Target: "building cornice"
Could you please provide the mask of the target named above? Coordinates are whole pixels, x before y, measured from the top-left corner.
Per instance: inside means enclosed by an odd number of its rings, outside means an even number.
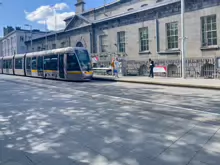
[[[111,20],[122,17],[127,16],[141,12],[149,10],[154,9],[165,6],[176,3],[182,1],[180,0],[167,0],[169,1],[164,1],[151,5],[144,7],[140,9],[134,10],[124,13],[120,14],[110,17],[103,19],[99,19],[101,20],[94,21],[94,23],[100,23]]]
[[[106,7],[110,7],[108,6],[114,5],[121,2],[121,0],[117,0],[111,3],[109,3],[100,7],[91,9],[80,14],[83,15],[97,10],[104,9]],[[75,16],[76,15],[71,15],[73,16],[70,16],[64,19],[64,21],[66,21],[70,19],[73,19],[71,18]]]
[[[0,40],[3,40],[7,38],[17,32],[26,32],[31,33],[31,30],[19,29],[17,29],[13,31],[2,37]],[[32,31],[33,34],[38,33],[38,34],[41,33],[43,34],[47,32],[39,31]]]

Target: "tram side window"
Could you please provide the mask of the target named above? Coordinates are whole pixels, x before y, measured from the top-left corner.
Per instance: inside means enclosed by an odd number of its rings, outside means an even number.
[[[53,55],[49,56],[45,56],[44,59],[44,70],[58,70],[58,55]]]
[[[67,54],[67,71],[80,71],[80,68],[76,57],[74,53],[74,55]]]
[[[6,69],[7,64],[5,59],[4,61],[3,59],[3,68]]]
[[[32,57],[32,70],[36,70],[37,69],[36,58],[37,57]]]
[[[15,59],[15,69],[22,69],[22,65],[23,61],[22,58],[17,58],[19,59]]]
[[[31,58],[27,58],[26,63],[26,69],[31,69]]]
[[[12,60],[8,60],[8,69],[12,69]]]
[[[38,58],[37,56],[37,70],[38,70],[42,71],[43,69],[43,56],[39,56]]]

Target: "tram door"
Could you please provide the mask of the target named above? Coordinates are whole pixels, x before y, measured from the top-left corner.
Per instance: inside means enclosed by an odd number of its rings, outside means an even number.
[[[64,65],[64,54],[60,55],[59,56],[59,77],[61,78],[65,78]]]
[[[28,57],[26,59],[26,68],[25,66],[26,74],[27,76],[31,76],[32,75],[31,68],[31,59],[32,58]]]
[[[37,59],[37,72],[39,77],[43,77],[43,56],[38,56]]]

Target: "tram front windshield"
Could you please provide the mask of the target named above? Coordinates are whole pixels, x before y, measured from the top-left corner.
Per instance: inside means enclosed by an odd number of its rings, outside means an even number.
[[[90,71],[92,68],[91,64],[91,60],[89,56],[89,54],[87,50],[75,50],[77,56],[80,64],[83,71]]]

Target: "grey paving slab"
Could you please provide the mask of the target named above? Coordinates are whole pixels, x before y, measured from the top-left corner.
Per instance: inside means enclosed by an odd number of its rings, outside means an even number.
[[[205,163],[209,165],[219,165],[220,159],[220,152],[218,151],[214,151],[203,149],[205,150],[202,150],[196,155],[194,159],[195,161],[199,161]]]
[[[108,84],[109,83],[99,84],[95,82],[85,84],[63,82],[58,83],[50,80],[46,81],[37,79],[36,82],[43,83],[44,88],[31,85],[22,85],[17,82],[16,85],[9,82],[0,82],[0,97],[4,99],[0,99],[0,131],[2,139],[0,147],[16,151],[15,155],[21,154],[36,164],[52,164],[103,165],[107,164],[136,165],[171,165],[175,163],[180,165],[188,161],[190,157],[189,153],[193,153],[196,151],[195,146],[202,146],[204,142],[211,138],[210,142],[208,142],[204,149],[214,152],[218,152],[218,133],[212,138],[219,126],[198,123],[200,117],[211,120],[212,115],[204,113],[206,111],[218,112],[215,109],[219,107],[218,100],[220,95],[213,91],[208,93],[198,90],[184,90],[177,88],[170,88],[149,86],[133,85],[124,83]],[[84,95],[84,90],[88,90],[89,95]],[[201,111],[193,111],[193,108],[197,108]],[[50,83],[57,88],[52,89]],[[137,99],[143,102],[131,101]],[[197,100],[198,102],[192,103],[192,100]],[[19,161],[25,163],[26,159]],[[10,161],[15,161],[20,159],[11,160],[9,155]],[[19,81],[25,81],[21,77]],[[65,92],[64,89],[72,89]],[[192,162],[200,161],[195,159]],[[188,110],[192,108],[192,113]],[[152,158],[157,158],[153,162]]]
[[[156,157],[158,156],[173,143],[171,140],[162,138],[163,137],[156,137],[156,135],[153,139],[152,137],[149,138],[144,142],[132,144],[131,145],[128,141],[126,144],[122,145],[121,150],[126,151],[128,152],[125,152],[125,156],[129,157],[130,156],[135,156],[143,158],[147,158],[151,159]]]
[[[28,159],[24,153],[24,152],[17,150],[6,148],[1,148],[0,155],[0,162],[3,163],[9,162],[14,163],[25,165],[32,165],[33,163]]]
[[[208,164],[198,161],[194,160],[190,162],[189,165],[208,165]]]
[[[217,130],[219,128],[213,128],[207,129],[208,125],[204,127],[200,126],[196,126],[191,130],[183,136],[170,147],[173,148],[178,148],[182,146],[186,148],[191,149],[195,151],[198,151],[205,146],[206,142],[207,143]]]
[[[53,158],[55,157],[49,157],[42,160],[42,161],[37,164],[38,165],[76,165],[72,160],[65,157],[59,158],[60,157]]]
[[[25,165],[25,164],[13,161],[9,161],[2,164],[3,165]]]
[[[108,165],[146,165],[144,164],[149,165],[159,165],[155,163],[155,162],[144,158],[140,155],[137,157],[125,157],[114,161],[109,163]]]
[[[215,152],[219,152],[220,150],[220,136],[219,132],[217,133],[205,144],[204,149],[207,150],[214,151]]]
[[[191,159],[194,156],[195,152],[193,150],[182,147],[180,147],[176,149],[171,149],[171,148],[162,153],[162,154],[155,159],[156,164],[161,165],[186,165]]]

